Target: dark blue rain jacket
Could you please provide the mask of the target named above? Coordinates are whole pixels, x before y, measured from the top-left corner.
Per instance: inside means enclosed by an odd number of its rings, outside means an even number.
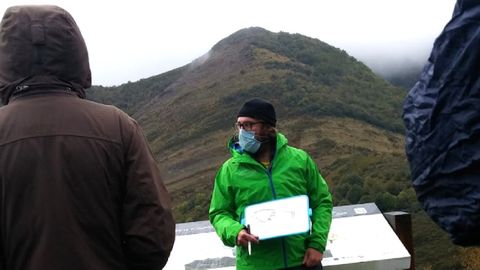
[[[411,170],[412,180],[418,199],[429,216],[442,228],[449,233],[454,244],[469,246],[480,244],[480,1],[458,0],[452,18],[435,42],[428,62],[421,75],[420,79],[408,94],[404,104],[404,112],[403,116],[406,127],[406,151]]]

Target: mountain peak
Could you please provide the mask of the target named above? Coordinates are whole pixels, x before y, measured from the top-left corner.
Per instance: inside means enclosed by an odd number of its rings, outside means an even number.
[[[225,48],[235,44],[244,43],[249,43],[259,39],[264,38],[267,36],[274,34],[274,33],[260,27],[251,27],[247,28],[244,28],[237,31],[225,38],[218,42],[212,49],[213,51],[225,49]]]

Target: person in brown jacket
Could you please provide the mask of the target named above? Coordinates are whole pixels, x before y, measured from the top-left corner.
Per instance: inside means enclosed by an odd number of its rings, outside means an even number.
[[[4,105],[0,110],[0,269],[17,270],[43,269],[54,270],[93,270],[162,269],[166,263],[174,243],[175,225],[172,215],[170,197],[161,179],[159,170],[138,124],[122,111],[112,106],[102,105],[85,99],[85,90],[91,86],[91,76],[86,45],[74,20],[68,12],[56,6],[15,6],[7,9],[0,25],[0,97]]]

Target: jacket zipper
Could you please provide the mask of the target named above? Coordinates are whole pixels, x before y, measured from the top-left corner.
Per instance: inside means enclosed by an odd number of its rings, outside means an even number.
[[[276,199],[276,193],[275,188],[273,184],[272,173],[272,167],[271,165],[273,164],[270,164],[269,168],[265,170],[266,174],[267,174],[273,197],[273,199]]]
[[[266,173],[268,177],[272,193],[273,197],[273,199],[275,199],[277,198],[275,188],[273,184],[272,172],[273,162],[274,161],[272,161],[268,169],[265,170]],[[284,265],[284,269],[288,267],[288,262],[287,258],[286,249],[285,239],[282,237],[281,241],[282,245],[282,249]]]

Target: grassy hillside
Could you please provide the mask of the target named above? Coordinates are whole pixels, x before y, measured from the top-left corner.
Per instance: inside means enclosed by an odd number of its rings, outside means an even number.
[[[409,181],[409,172],[404,150],[401,104],[406,93],[404,89],[395,87],[373,73],[369,68],[343,51],[318,40],[297,34],[273,33],[260,28],[247,28],[239,31],[219,42],[205,55],[188,65],[157,76],[112,88],[96,87],[89,92],[89,98],[118,106],[126,111],[141,123],[153,152],[165,174],[165,180],[172,195],[177,222],[183,222],[206,219],[215,172],[229,156],[225,143],[234,133],[233,125],[237,111],[246,100],[253,97],[260,97],[271,101],[276,107],[279,130],[287,136],[291,145],[306,149],[316,161],[332,192],[335,205],[374,202],[383,210],[405,210],[414,214],[414,224],[417,258],[417,269],[462,269],[472,252],[465,252],[450,245],[445,235],[427,220],[420,209]],[[427,234],[435,237],[424,240]]]
[[[378,176],[372,168],[368,170],[373,176],[366,177],[365,171],[358,172],[367,182],[374,178],[386,185],[390,175],[400,175],[397,182],[403,182],[402,191],[407,190],[408,176],[403,154],[402,129],[400,114],[404,90],[394,87],[376,75],[364,65],[341,50],[320,41],[296,34],[272,33],[260,28],[251,28],[238,31],[215,45],[209,53],[185,67],[151,78],[109,89],[94,89],[92,98],[120,106],[140,121],[151,144],[154,154],[169,176],[166,181],[173,193],[178,192],[176,207],[179,220],[193,220],[205,218],[209,194],[201,195],[210,191],[215,171],[229,155],[225,146],[227,139],[235,132],[232,128],[237,111],[244,101],[253,97],[264,97],[276,105],[280,130],[288,136],[292,144],[307,149],[318,162],[325,174],[333,173],[330,180],[332,188],[344,184],[341,180],[346,166],[362,159],[381,162],[395,172],[387,173],[382,169]],[[361,200],[348,201],[339,193],[335,193],[336,203],[355,203]],[[361,201],[376,198],[364,196]],[[112,96],[119,96],[118,100],[112,100]],[[361,130],[371,130],[365,135]]]

